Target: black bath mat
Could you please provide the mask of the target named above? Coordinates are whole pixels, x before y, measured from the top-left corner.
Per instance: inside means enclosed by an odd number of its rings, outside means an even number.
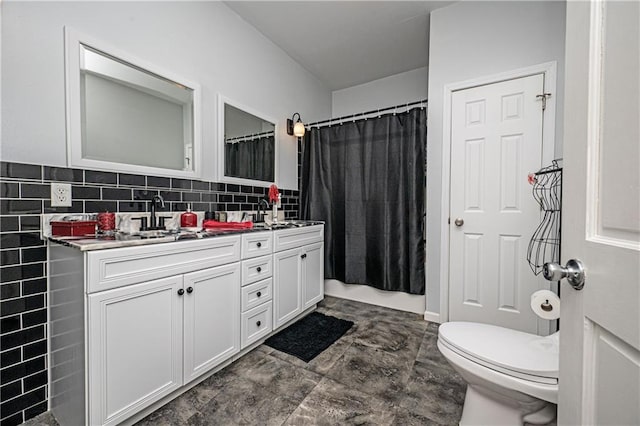
[[[265,344],[275,349],[297,357],[306,362],[310,361],[341,337],[352,327],[353,322],[341,319],[315,312],[313,312],[285,329],[266,340]]]

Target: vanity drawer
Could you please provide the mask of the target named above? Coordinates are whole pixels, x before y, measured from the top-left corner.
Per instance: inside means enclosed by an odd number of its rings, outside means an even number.
[[[271,231],[266,231],[264,232],[255,232],[244,234],[242,236],[242,248],[241,253],[243,259],[251,258],[273,253],[273,239]]]
[[[209,238],[205,240],[185,241],[154,244],[142,246],[117,248],[87,252],[86,291],[90,293],[190,272],[240,261],[240,235]]]
[[[268,334],[272,331],[272,302],[269,301],[242,314],[241,335],[241,349],[257,341]]]
[[[241,304],[242,308],[242,313],[257,306],[265,302],[272,300],[273,282],[273,278],[270,278],[248,285],[242,288]]]
[[[268,255],[257,258],[242,261],[242,287],[249,284],[272,276],[273,272],[273,262],[272,255]]]
[[[274,252],[277,252],[318,242],[323,241],[324,237],[324,225],[313,225],[304,227],[279,230],[274,231]]]

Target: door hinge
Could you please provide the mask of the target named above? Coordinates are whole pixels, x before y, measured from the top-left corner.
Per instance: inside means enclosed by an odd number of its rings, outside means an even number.
[[[542,102],[542,109],[543,111],[547,108],[546,107],[547,98],[551,97],[551,93],[542,93],[544,94],[537,95],[536,98],[540,99]]]

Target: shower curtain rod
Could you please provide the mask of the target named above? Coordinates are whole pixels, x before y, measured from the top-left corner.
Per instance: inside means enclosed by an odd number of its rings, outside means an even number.
[[[389,107],[382,108],[360,113],[320,121],[311,123],[305,124],[305,127],[320,127],[319,125],[335,123],[350,119],[354,120],[359,117],[361,119],[366,117],[372,114],[378,114],[382,112],[392,110],[396,110],[400,108],[408,108],[412,106],[419,105],[423,105],[427,107],[428,99],[423,99],[423,100],[406,103],[393,106]]]
[[[261,136],[268,136],[273,135],[276,133],[273,131],[267,131],[265,132],[236,137],[225,139],[225,142],[230,143],[236,141],[243,141],[252,140],[257,138]]]

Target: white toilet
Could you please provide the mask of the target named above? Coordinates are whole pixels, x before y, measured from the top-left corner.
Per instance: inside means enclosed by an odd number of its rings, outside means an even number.
[[[558,393],[559,333],[544,337],[492,325],[467,322],[450,322],[440,325],[438,335],[438,348],[447,360],[468,384],[460,425],[498,425],[549,424],[555,420]]]

